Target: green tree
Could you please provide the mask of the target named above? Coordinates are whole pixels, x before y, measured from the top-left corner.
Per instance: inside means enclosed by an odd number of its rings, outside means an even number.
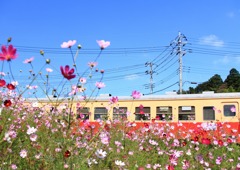
[[[212,91],[217,92],[217,91],[219,88],[223,83],[223,81],[220,75],[216,74],[213,76],[207,81],[200,84],[195,88],[195,92],[198,93],[202,93],[204,91]]]
[[[227,77],[224,82],[225,83],[227,84],[228,89],[230,89],[233,91],[239,91],[240,89],[240,75],[238,71],[234,68],[233,67],[230,71],[229,75]],[[234,89],[231,89],[232,87]]]

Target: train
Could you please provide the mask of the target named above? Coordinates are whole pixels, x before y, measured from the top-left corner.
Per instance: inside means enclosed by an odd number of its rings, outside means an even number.
[[[89,122],[96,125],[101,120],[109,120],[124,119],[134,123],[136,129],[140,127],[148,126],[153,123],[161,125],[167,125],[173,128],[172,132],[177,133],[182,127],[186,131],[192,131],[195,135],[200,129],[204,132],[214,131],[215,136],[217,134],[222,138],[226,136],[229,136],[240,143],[240,93],[215,93],[210,91],[199,94],[178,94],[174,92],[170,92],[162,95],[144,95],[137,99],[135,99],[131,96],[120,96],[116,97],[117,101],[111,103],[110,101],[113,97],[110,95],[100,95],[91,99],[84,100],[76,99],[73,100],[71,106],[76,118],[80,120]],[[48,103],[49,101],[45,99],[38,99],[37,104],[36,105],[36,100],[32,100],[28,100],[37,107]],[[69,104],[69,100],[60,103],[57,107],[65,110]]]

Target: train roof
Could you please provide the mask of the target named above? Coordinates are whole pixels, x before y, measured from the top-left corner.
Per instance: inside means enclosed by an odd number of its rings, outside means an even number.
[[[228,99],[235,98],[233,99],[239,98],[240,100],[240,93],[235,93],[237,92],[231,93],[220,93],[208,92],[204,92],[200,94],[183,94],[169,93],[161,95],[143,95],[138,99],[134,99],[135,100],[140,100],[138,101],[147,100],[175,100],[194,99]],[[26,101],[33,102],[46,102],[50,101],[49,99],[52,101],[63,100],[70,99],[72,98],[57,98],[49,97],[51,98],[37,98],[39,99],[33,98],[27,98]],[[109,101],[109,100],[112,96],[108,94],[103,94],[96,97],[93,97],[89,100],[90,102],[95,101]],[[121,101],[128,101],[133,100],[133,99],[131,96],[117,96],[120,102]],[[77,101],[82,100],[80,96],[76,96],[73,101]]]

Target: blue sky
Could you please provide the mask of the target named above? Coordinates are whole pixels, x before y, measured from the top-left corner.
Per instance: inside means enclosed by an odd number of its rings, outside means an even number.
[[[112,1],[108,0],[102,1],[65,1],[61,0],[57,1],[29,1],[25,0],[17,1],[0,1],[1,8],[0,13],[1,18],[0,29],[0,44],[6,44],[7,37],[12,37],[12,44],[18,48],[18,58],[11,63],[15,79],[25,86],[30,81],[28,78],[31,67],[23,63],[24,60],[34,56],[33,66],[36,71],[44,64],[43,58],[39,53],[40,49],[45,51],[45,57],[51,59],[51,65],[46,66],[54,70],[50,75],[49,88],[56,88],[62,79],[59,70],[60,65],[72,65],[72,58],[68,49],[61,49],[62,42],[70,40],[77,40],[77,44],[81,44],[82,48],[77,59],[78,72],[84,72],[87,67],[87,63],[94,60],[100,50],[95,40],[106,40],[111,42],[111,46],[104,50],[99,59],[97,68],[106,70],[102,81],[107,85],[98,94],[110,93],[114,96],[123,95],[130,95],[133,90],[137,90],[144,94],[150,93],[150,89],[145,89],[144,85],[150,83],[150,75],[144,73],[151,68],[145,66],[145,62],[153,62],[153,68],[155,72],[153,76],[154,90],[155,94],[163,94],[167,91],[178,90],[179,75],[177,71],[179,67],[177,55],[170,55],[170,43],[177,37],[179,32],[183,33],[187,38],[187,43],[184,48],[187,52],[183,59],[183,90],[193,85],[188,82],[202,82],[206,81],[215,74],[220,74],[224,81],[231,68],[235,68],[240,71],[240,1],[236,0],[222,1],[224,0],[180,1],[175,0],[169,1],[163,1],[153,0],[149,1],[137,0],[129,1],[125,0],[119,1]],[[95,73],[86,87],[89,94],[94,88],[94,83],[101,77],[100,73]],[[6,64],[3,72],[9,72]],[[74,45],[73,52],[78,47]],[[38,81],[39,85],[44,82]]]

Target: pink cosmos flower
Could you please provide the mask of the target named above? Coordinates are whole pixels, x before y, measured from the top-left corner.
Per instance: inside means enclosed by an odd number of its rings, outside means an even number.
[[[38,136],[35,134],[31,134],[30,137],[31,142],[32,141],[36,141]]]
[[[96,82],[96,84],[95,84],[98,89],[100,89],[106,86],[105,85],[103,82]]]
[[[91,68],[96,67],[98,63],[96,62],[88,62],[88,66]]]
[[[25,59],[23,63],[28,64],[26,63],[31,63],[34,59],[34,57],[32,57],[28,59]]]
[[[4,72],[0,72],[0,75],[5,76],[6,74]]]
[[[230,111],[231,109],[231,112],[236,112],[236,108],[235,107],[231,107]]]
[[[101,49],[102,50],[108,47],[109,45],[110,47],[110,41],[101,40],[97,40],[97,42]]]
[[[16,170],[17,168],[18,167],[14,164],[12,164],[11,167],[13,170]]]
[[[23,158],[27,157],[27,151],[24,149],[23,148],[20,152],[20,156]]]
[[[10,44],[7,48],[4,44],[1,49],[2,51],[2,53],[0,53],[0,60],[5,61],[3,60],[11,61],[11,59],[15,59],[17,57],[16,50],[17,52],[16,48],[15,48],[11,45]]]
[[[141,97],[141,93],[135,90],[132,92],[132,95],[133,99],[139,99]]]
[[[86,82],[86,78],[80,78],[80,80],[79,81],[83,84],[87,83]]]
[[[61,44],[61,48],[70,48],[74,45],[76,44],[76,40],[69,40],[68,42],[64,42]]]
[[[117,97],[113,97],[110,99],[110,103],[113,104],[114,104],[118,102],[118,97],[116,96]]]
[[[50,73],[51,72],[52,72],[54,71],[50,68],[46,68],[46,71]]]
[[[64,69],[62,66],[60,68],[61,72],[64,77],[65,78],[69,80],[74,78],[77,76],[75,75],[74,74],[74,69],[72,68],[71,70],[70,68],[67,64]]]

